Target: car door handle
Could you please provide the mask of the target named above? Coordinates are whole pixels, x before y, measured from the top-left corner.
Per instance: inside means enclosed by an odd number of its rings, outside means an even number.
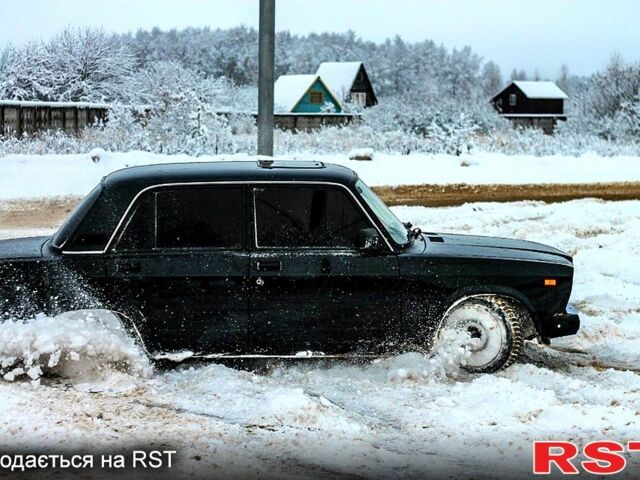
[[[279,261],[259,261],[256,263],[256,267],[257,271],[280,271],[282,268],[282,263]]]

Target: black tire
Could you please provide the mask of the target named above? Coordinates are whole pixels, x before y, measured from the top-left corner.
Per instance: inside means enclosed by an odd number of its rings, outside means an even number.
[[[528,312],[521,304],[512,298],[495,295],[477,295],[463,298],[454,303],[445,314],[438,332],[438,341],[459,341],[463,342],[468,351],[468,356],[460,368],[473,373],[492,373],[508,367],[516,361],[523,350],[524,342],[523,325],[527,325],[531,320]],[[455,338],[446,332],[456,332]],[[465,331],[470,335],[457,335]]]

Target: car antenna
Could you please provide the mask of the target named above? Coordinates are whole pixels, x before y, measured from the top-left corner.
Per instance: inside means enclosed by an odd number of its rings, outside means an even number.
[[[271,157],[261,156],[263,157],[258,157],[257,163],[259,167],[266,168],[268,168],[272,166],[274,161],[272,157]]]

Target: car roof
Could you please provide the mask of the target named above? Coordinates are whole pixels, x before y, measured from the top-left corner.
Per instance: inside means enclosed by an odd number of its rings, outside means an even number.
[[[343,166],[314,161],[269,160],[253,161],[231,161],[170,163],[131,167],[116,171],[104,177],[100,184],[68,218],[55,236],[54,244],[60,248],[73,241],[74,236],[82,234],[91,234],[94,238],[111,235],[138,194],[143,190],[156,186],[177,184],[225,182],[272,182],[285,181],[303,182],[307,181],[339,184],[351,190],[358,178],[355,172]],[[104,245],[88,245],[87,250],[103,249]]]
[[[108,190],[134,186],[143,188],[148,186],[174,183],[256,181],[316,181],[352,185],[357,179],[355,172],[344,166],[315,161],[306,161],[261,160],[257,161],[230,161],[170,163],[130,167],[116,171],[106,176],[103,180],[103,184]]]

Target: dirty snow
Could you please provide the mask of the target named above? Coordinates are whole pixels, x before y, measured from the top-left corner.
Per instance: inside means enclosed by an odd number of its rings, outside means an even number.
[[[28,373],[0,383],[0,447],[46,447],[52,450],[90,445],[98,451],[160,446],[178,450],[177,472],[209,477],[320,478],[423,478],[447,475],[460,478],[495,478],[495,465],[499,458],[500,478],[518,478],[531,472],[531,441],[546,439],[572,440],[582,444],[594,439],[633,440],[640,439],[640,349],[640,202],[575,201],[549,205],[537,202],[470,204],[451,208],[395,207],[399,217],[429,230],[507,236],[550,243],[575,255],[576,279],[572,300],[580,310],[584,327],[578,335],[553,342],[553,349],[530,343],[521,362],[496,375],[468,375],[450,366],[457,352],[444,352],[432,358],[416,352],[364,364],[303,360],[248,372],[217,364],[189,363],[178,368],[148,372],[132,341],[107,322],[102,332],[99,321],[79,314],[72,319],[39,317],[20,326],[19,334],[1,336],[0,355],[25,359],[39,351],[56,352],[78,367],[64,369],[59,377],[44,377],[36,387]],[[640,458],[631,456],[626,473],[616,478],[637,478]],[[106,364],[93,363],[86,347],[91,342]],[[142,478],[158,475],[154,472],[136,472]],[[72,338],[91,333],[76,344]],[[47,368],[44,355],[37,365]],[[48,338],[52,343],[38,343],[38,338]]]
[[[542,157],[519,155],[512,156],[488,153],[479,153],[458,156],[438,154],[393,155],[375,152],[372,162],[349,161],[348,155],[323,155],[301,154],[282,156],[287,159],[314,160],[341,164],[353,169],[371,186],[413,184],[568,184],[609,182],[640,181],[640,158],[627,156],[609,157],[605,158],[591,153],[576,157],[558,155]],[[194,157],[186,155],[163,155],[144,152],[110,153],[97,148],[81,155],[10,155],[0,159],[0,199],[78,195],[85,195],[107,174],[124,167],[158,163],[204,161],[239,160],[255,161],[255,157],[242,154]]]

